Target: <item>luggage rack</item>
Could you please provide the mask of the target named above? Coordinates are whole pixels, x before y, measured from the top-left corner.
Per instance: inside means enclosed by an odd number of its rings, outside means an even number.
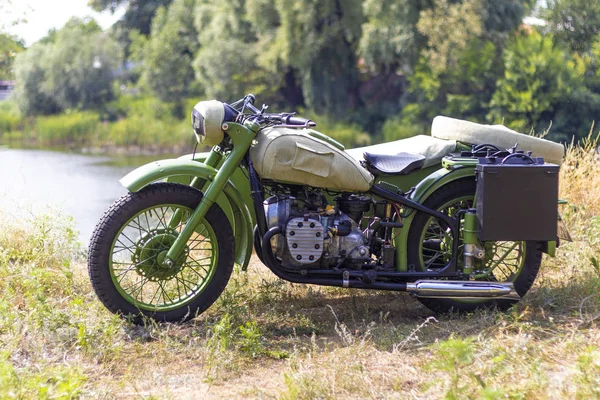
[[[447,169],[451,170],[460,167],[468,165],[476,165],[481,163],[480,159],[490,160],[488,161],[484,161],[482,162],[488,164],[491,163],[501,162],[508,157],[519,159],[528,158],[535,161],[535,163],[544,162],[541,158],[531,158],[532,151],[517,150],[518,144],[515,144],[511,149],[501,149],[494,145],[490,144],[481,144],[479,145],[472,145],[470,150],[465,150],[458,152],[450,153],[442,159],[442,166]]]

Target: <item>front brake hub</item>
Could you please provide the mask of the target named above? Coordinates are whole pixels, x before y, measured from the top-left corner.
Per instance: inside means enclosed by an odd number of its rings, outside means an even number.
[[[173,261],[172,266],[166,266],[164,262],[167,252],[176,240],[178,233],[171,229],[156,229],[142,235],[136,242],[136,250],[132,256],[132,260],[138,273],[151,281],[159,281],[172,279],[176,274],[180,272],[185,265],[190,248],[186,246],[179,257]]]

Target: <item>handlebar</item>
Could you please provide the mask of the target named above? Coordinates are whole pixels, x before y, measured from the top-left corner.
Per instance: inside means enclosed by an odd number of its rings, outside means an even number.
[[[273,121],[278,122],[284,125],[289,126],[299,126],[312,127],[317,126],[315,122],[306,118],[296,117],[292,115],[277,114],[270,117]]]
[[[246,118],[252,118],[262,124],[277,124],[277,126],[297,128],[302,127],[306,128],[316,126],[315,122],[311,120],[294,116],[295,113],[290,113],[268,114],[264,112],[269,106],[263,105],[261,110],[255,107],[254,104],[256,97],[252,94],[248,94],[241,99],[231,104],[230,106],[241,114],[243,114],[247,109],[252,114],[246,115]]]

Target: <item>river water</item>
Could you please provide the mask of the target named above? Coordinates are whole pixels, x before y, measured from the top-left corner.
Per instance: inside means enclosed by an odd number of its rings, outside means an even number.
[[[110,157],[86,155],[61,152],[0,147],[0,206],[3,213],[41,212],[49,206],[70,215],[74,218],[81,242],[87,245],[95,224],[111,203],[127,191],[118,183],[121,177],[138,166],[153,159],[167,158],[162,156],[152,158],[130,157]]]

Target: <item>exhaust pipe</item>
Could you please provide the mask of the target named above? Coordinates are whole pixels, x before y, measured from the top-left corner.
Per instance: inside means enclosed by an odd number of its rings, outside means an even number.
[[[417,297],[426,298],[497,298],[513,300],[518,300],[521,298],[516,291],[512,282],[501,283],[497,282],[458,281],[420,280],[415,282],[406,283],[406,291]]]
[[[407,292],[417,297],[426,298],[489,298],[513,300],[517,300],[521,298],[516,291],[512,282],[503,283],[497,282],[469,281],[420,280],[415,282],[409,282],[377,281],[377,274],[365,280],[365,274],[360,271],[344,271],[341,277],[339,271],[308,271],[322,276],[295,274],[283,269],[273,254],[271,248],[270,239],[274,236],[281,233],[281,227],[272,227],[263,237],[261,249],[265,265],[276,275],[280,278],[295,283],[303,283],[338,287],[398,291]],[[395,274],[387,272],[378,274],[385,278],[396,278]],[[324,277],[325,273],[330,276]]]

